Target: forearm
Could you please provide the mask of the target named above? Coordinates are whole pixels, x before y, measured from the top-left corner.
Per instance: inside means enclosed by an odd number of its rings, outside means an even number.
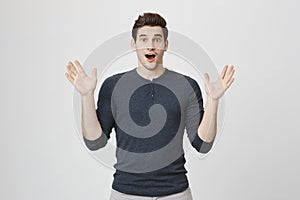
[[[94,140],[100,137],[102,133],[101,125],[100,124],[97,117],[95,106],[95,102],[93,94],[95,92],[91,92],[86,95],[81,96],[82,108],[82,120],[81,122],[83,135],[86,139],[93,140]]]
[[[201,122],[198,129],[198,134],[201,139],[206,142],[211,142],[215,138],[217,131],[217,118],[218,106],[219,100],[212,99],[212,98],[208,96],[207,99],[205,107],[205,110],[202,121]]]

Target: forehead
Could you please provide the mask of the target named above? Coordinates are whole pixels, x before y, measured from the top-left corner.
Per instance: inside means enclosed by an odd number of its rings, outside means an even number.
[[[137,36],[142,35],[153,36],[157,34],[159,34],[163,36],[163,31],[162,27],[158,26],[144,26],[140,28],[139,28],[137,32]]]

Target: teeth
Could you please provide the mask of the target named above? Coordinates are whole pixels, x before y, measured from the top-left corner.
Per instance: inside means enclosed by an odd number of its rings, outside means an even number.
[[[145,56],[149,59],[150,58],[154,58],[155,56],[155,54],[146,54]]]

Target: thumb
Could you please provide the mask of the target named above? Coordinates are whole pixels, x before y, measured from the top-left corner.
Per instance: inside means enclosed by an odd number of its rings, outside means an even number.
[[[97,78],[97,68],[93,68],[92,72],[92,76],[96,78]]]
[[[204,78],[206,83],[208,83],[210,80],[208,73],[204,73]]]

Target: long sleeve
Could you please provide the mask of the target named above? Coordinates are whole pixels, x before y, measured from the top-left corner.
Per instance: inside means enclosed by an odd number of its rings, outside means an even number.
[[[192,146],[199,152],[202,153],[208,153],[212,147],[214,141],[208,143],[204,141],[199,137],[198,132],[198,128],[202,120],[204,113],[202,93],[198,84],[195,80],[187,76],[186,77],[186,78],[190,84],[193,89],[189,95],[188,93],[188,98],[189,98],[187,107],[186,108],[186,114],[185,118],[186,122],[186,130],[190,141]]]
[[[112,92],[115,85],[114,77],[112,76],[113,77],[108,77],[103,83],[101,87],[99,92],[96,111],[97,117],[102,129],[102,133],[100,137],[94,140],[89,140],[84,137],[83,138],[86,145],[90,150],[94,151],[104,147],[107,143],[108,139],[110,138],[110,134],[115,124],[114,118],[112,112],[111,106],[111,102]]]

